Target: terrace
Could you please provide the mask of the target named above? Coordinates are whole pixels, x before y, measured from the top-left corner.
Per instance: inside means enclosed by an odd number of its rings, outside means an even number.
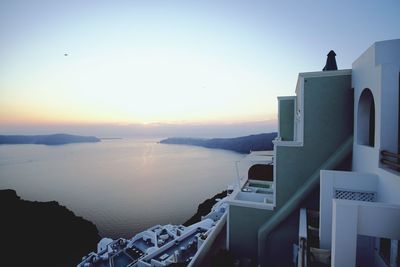
[[[258,151],[256,152],[252,152],[240,162],[237,163],[238,180],[235,189],[231,195],[229,203],[240,206],[260,208],[263,209],[273,209],[275,201],[275,182],[273,178],[274,174],[273,155],[273,151]],[[245,170],[244,174],[239,172],[239,163],[242,170]]]
[[[189,264],[195,256],[197,252],[202,246],[208,236],[212,232],[214,223],[211,219],[207,219],[198,224],[198,227],[192,228],[181,236],[176,239],[172,242],[170,242],[158,250],[153,253],[151,253],[140,260],[138,266],[144,267],[151,266],[166,266],[172,263],[182,263]],[[201,223],[204,226],[200,226]]]

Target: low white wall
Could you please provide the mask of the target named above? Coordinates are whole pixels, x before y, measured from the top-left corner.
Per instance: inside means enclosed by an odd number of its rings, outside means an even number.
[[[321,170],[320,175],[320,227],[319,231],[320,239],[320,247],[324,249],[331,249],[332,223],[332,200],[334,197],[334,190],[339,189],[359,191],[376,192],[378,189],[378,176],[373,174],[365,173],[339,171]]]
[[[364,145],[359,145],[355,143],[353,145],[353,153],[352,170],[354,171],[358,171],[375,173],[379,166],[379,149],[375,147],[371,147]]]
[[[377,173],[379,176],[378,197],[378,201],[383,202],[385,202],[395,204],[400,204],[400,173],[393,170],[388,169],[388,170],[382,168],[378,168]]]

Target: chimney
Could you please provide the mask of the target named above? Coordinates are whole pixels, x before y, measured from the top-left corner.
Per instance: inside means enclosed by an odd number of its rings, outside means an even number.
[[[332,49],[327,55],[327,59],[325,67],[324,66],[323,71],[337,70],[337,66],[335,57],[336,55],[336,54]]]

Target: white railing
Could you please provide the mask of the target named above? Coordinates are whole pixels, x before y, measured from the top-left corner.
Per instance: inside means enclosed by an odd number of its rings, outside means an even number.
[[[298,262],[297,267],[307,267],[307,257],[308,253],[307,244],[307,231],[308,227],[307,216],[307,210],[303,208],[300,210],[299,229],[299,245],[298,258]]]

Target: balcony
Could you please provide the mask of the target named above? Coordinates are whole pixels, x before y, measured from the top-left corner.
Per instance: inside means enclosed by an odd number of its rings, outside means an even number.
[[[258,152],[253,152],[241,161],[237,163],[237,168],[238,180],[231,195],[230,203],[235,205],[247,207],[266,209],[273,209],[275,202],[275,190],[273,156],[273,151],[256,151]],[[238,170],[241,169],[242,173]]]
[[[233,199],[237,200],[254,202],[268,204],[273,204],[273,195],[274,191],[272,182],[261,181],[257,180],[248,180],[246,184],[242,187],[241,191],[237,193],[236,197]]]

